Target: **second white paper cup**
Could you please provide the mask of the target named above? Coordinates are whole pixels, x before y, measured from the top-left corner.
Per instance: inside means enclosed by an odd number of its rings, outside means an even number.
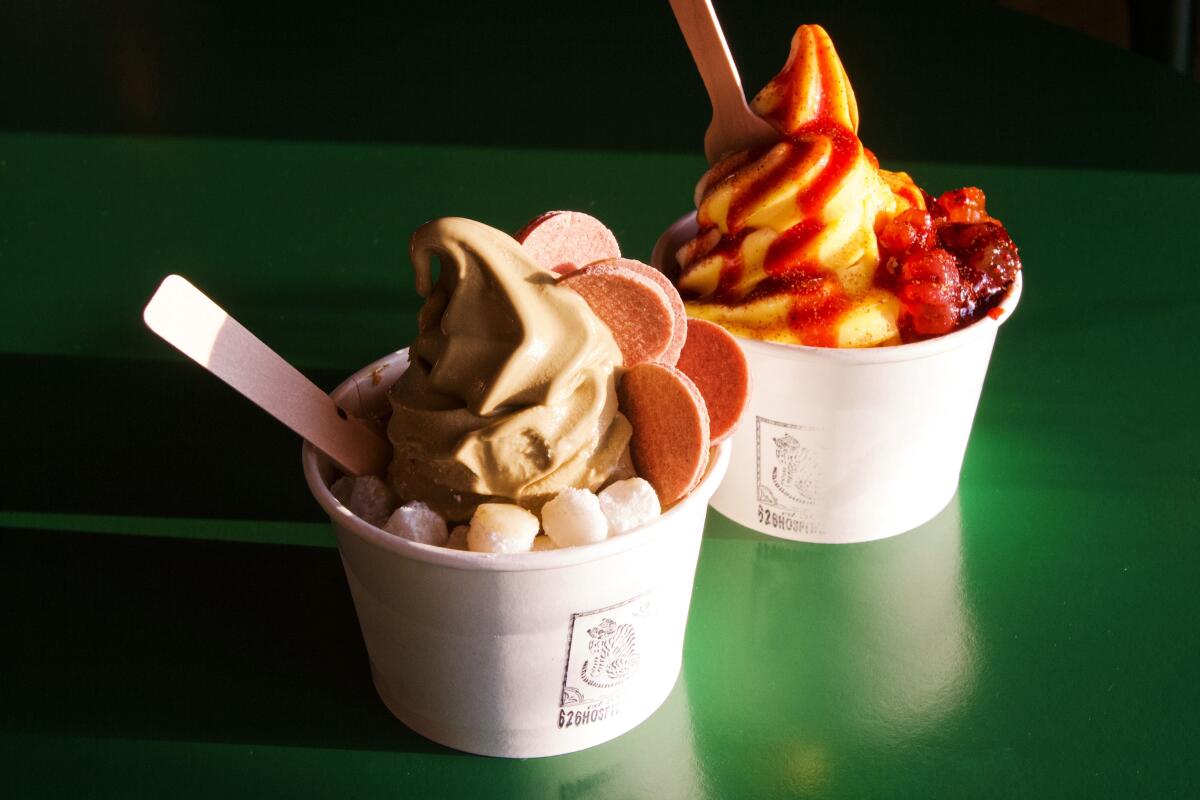
[[[752,378],[752,391],[742,423],[732,437],[733,449],[729,471],[712,498],[713,508],[736,522],[766,534],[801,541],[840,543],[868,541],[906,532],[931,519],[948,504],[957,489],[962,462],[997,331],[1017,305],[1022,289],[1021,273],[999,305],[998,317],[987,316],[959,331],[917,343],[865,349],[837,349],[774,343],[737,337],[746,354]],[[667,229],[654,248],[653,265],[671,275],[676,248],[697,232],[694,214],[689,214]]]
[[[677,680],[681,666],[683,639],[708,501],[729,464],[729,444],[722,446],[698,489],[649,525],[594,545],[543,552],[506,555],[468,553],[411,542],[378,530],[349,513],[327,489],[336,474],[330,462],[306,443],[302,461],[308,486],[331,519],[380,697],[395,716],[424,737],[460,750],[492,756],[533,757],[572,752],[607,741],[640,724],[662,704]],[[403,350],[361,370],[336,389],[332,397],[351,415],[370,415],[386,408],[385,392],[408,365]]]

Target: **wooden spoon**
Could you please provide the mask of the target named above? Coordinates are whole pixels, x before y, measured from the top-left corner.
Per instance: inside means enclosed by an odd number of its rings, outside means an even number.
[[[391,445],[361,422],[346,415],[329,396],[186,280],[178,275],[169,275],[162,283],[145,308],[143,314],[144,321],[151,330],[325,453],[345,472],[354,475],[376,474],[383,471],[391,457]]]
[[[705,153],[710,165],[732,152],[773,143],[781,139],[780,132],[749,109],[739,75],[710,0],[670,0],[671,6],[708,92],[713,109],[713,117],[704,137]]]

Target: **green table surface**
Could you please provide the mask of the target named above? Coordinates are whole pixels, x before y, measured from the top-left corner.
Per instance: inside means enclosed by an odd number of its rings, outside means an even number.
[[[15,93],[0,134],[0,341],[3,484],[0,490],[0,760],[4,796],[329,797],[1197,797],[1200,538],[1196,335],[1200,321],[1200,171],[1195,150],[1200,91],[1147,61],[974,4],[966,11],[1007,31],[1003,52],[1025,63],[1008,85],[987,58],[964,65],[957,86],[989,74],[1007,109],[1000,133],[977,121],[986,147],[963,149],[971,124],[952,130],[944,159],[916,144],[889,153],[864,132],[887,166],[908,169],[929,190],[979,184],[1018,242],[1026,268],[1022,305],[1000,332],[954,502],[928,525],[890,540],[847,546],[800,544],[759,536],[709,511],[678,687],[655,716],[618,740],[573,755],[520,761],[468,756],[425,741],[391,717],[376,697],[332,535],[301,479],[297,438],[145,331],[139,311],[163,274],[183,273],[323,387],[412,338],[418,304],[405,254],[408,233],[434,215],[461,214],[510,230],[546,208],[584,209],[609,223],[628,254],[646,258],[659,231],[687,209],[702,161],[703,95],[664,10],[627,22],[650,26],[688,104],[685,134],[621,129],[611,144],[573,115],[555,148],[542,125],[503,121],[494,140],[440,130],[431,114],[420,133],[396,134],[394,113],[375,128],[293,126],[278,108],[244,124],[180,100],[152,132],[124,116],[108,77],[41,104]],[[959,102],[902,80],[951,61],[944,52],[911,55],[896,77],[880,54],[857,54],[852,72],[868,128],[885,141],[907,141],[894,109]],[[1067,115],[1079,148],[1070,151],[1051,130],[1047,152],[1006,140],[1003,127],[1052,107],[1035,76],[1088,73],[1121,78]],[[180,19],[117,28],[153,41],[218,23],[198,6],[175,4]],[[467,72],[452,51],[420,74],[462,88]],[[862,43],[882,23],[841,12],[848,40]],[[551,55],[566,57],[564,24],[542,19],[529,36],[557,36]],[[619,114],[620,96],[573,99],[599,114]],[[95,127],[57,113],[86,100],[97,110]],[[520,103],[569,103],[554,81]],[[328,76],[311,91],[339,108],[338,82]],[[280,80],[268,74],[256,90],[267,107]],[[472,88],[494,113],[497,86]],[[46,14],[24,31],[61,31]],[[64,71],[81,55],[58,41]],[[874,79],[899,87],[895,97],[870,89]],[[569,71],[602,71],[602,55]],[[33,77],[49,88],[62,74]]]

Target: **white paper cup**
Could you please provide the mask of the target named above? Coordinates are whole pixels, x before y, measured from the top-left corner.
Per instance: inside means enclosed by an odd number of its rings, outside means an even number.
[[[908,531],[933,518],[954,496],[972,423],[998,328],[1014,311],[1022,291],[1021,273],[998,307],[1003,310],[998,319],[987,316],[959,331],[917,343],[866,349],[822,348],[766,342],[739,337],[753,378],[751,397],[741,425],[732,437],[733,451],[728,474],[713,496],[712,507],[736,522],[766,534],[801,541],[839,543],[869,541]],[[674,251],[697,232],[694,212],[669,227],[654,248],[652,263],[670,276],[675,269]]]
[[[686,499],[646,526],[594,545],[543,552],[502,555],[470,553],[415,543],[383,532],[356,518],[327,489],[337,473],[327,459],[306,443],[303,450],[303,468],[309,488],[331,519],[380,697],[393,714],[413,730],[434,741],[466,752],[505,757],[538,757],[577,751],[619,736],[650,716],[669,694],[679,675],[685,626],[708,501],[729,464],[729,445],[722,445],[701,485]],[[408,366],[405,350],[363,368],[334,391],[333,398],[349,413],[358,415],[386,408],[385,391]]]

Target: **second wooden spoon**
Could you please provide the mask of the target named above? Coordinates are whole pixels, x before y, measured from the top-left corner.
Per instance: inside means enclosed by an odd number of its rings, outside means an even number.
[[[739,75],[710,0],[670,0],[671,6],[706,87],[713,109],[713,117],[705,135],[705,153],[710,165],[729,153],[775,142],[781,138],[777,130],[754,113],[747,104]]]

